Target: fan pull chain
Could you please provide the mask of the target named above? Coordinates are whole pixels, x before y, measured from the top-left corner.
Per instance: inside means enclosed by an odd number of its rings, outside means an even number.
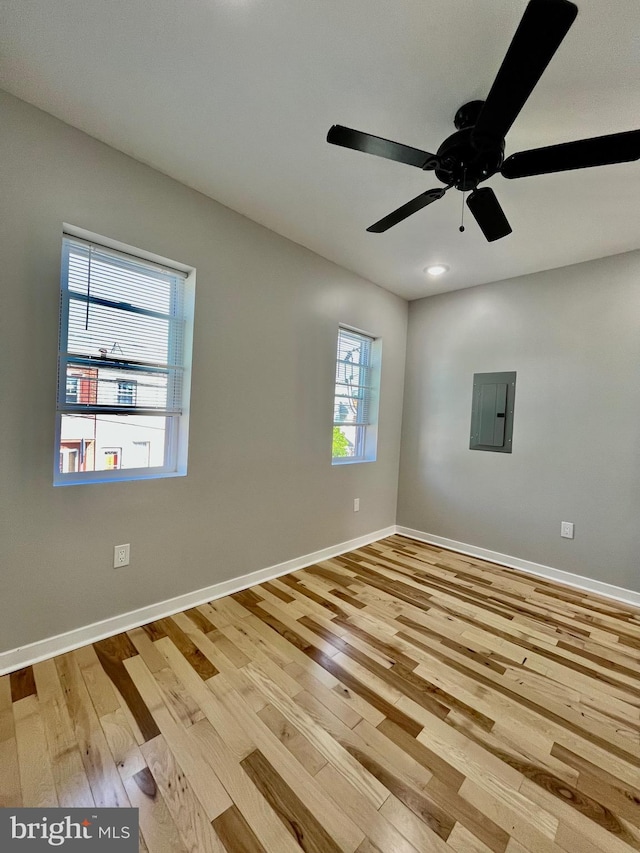
[[[461,220],[461,224],[459,230],[462,234],[465,230],[464,223],[464,215],[465,195],[465,191],[463,188],[462,195],[462,203]],[[466,183],[466,167],[463,172],[463,187]]]

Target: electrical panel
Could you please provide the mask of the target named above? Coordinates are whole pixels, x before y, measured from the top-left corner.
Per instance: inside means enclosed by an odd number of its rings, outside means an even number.
[[[502,372],[498,373],[474,373],[473,384],[470,449],[508,453],[512,453],[512,439],[516,376],[516,372]]]

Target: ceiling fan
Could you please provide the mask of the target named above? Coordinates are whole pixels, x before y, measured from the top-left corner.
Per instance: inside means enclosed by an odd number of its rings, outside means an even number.
[[[507,236],[512,230],[493,190],[479,185],[498,172],[508,179],[632,161],[640,158],[640,129],[518,152],[504,159],[505,137],[573,23],[579,10],[570,0],[530,0],[486,100],[466,102],[456,113],[454,123],[457,130],[443,142],[434,154],[339,125],[331,127],[326,140],[333,144],[372,154],[434,172],[444,187],[429,189],[369,227],[366,231],[381,233],[440,198],[451,188],[470,193],[466,203],[487,240],[491,242]]]

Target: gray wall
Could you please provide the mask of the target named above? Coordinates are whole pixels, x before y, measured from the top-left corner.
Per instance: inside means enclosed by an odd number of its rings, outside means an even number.
[[[397,524],[640,591],[640,253],[635,252],[425,299],[410,304],[398,513]],[[513,451],[512,455],[468,450],[473,373],[517,370]],[[575,521],[575,540],[560,539],[560,521]]]
[[[2,468],[0,474],[1,651],[349,540],[395,523],[407,313],[406,302],[8,95],[0,94],[0,244],[2,256],[0,362]],[[189,472],[186,478],[54,488],[52,482],[61,230],[63,221],[197,268]],[[377,463],[332,468],[330,462],[335,346],[339,321],[367,330],[383,338],[383,363]],[[114,544],[131,543],[131,567],[116,572],[111,568]],[[360,497],[360,513],[353,514],[353,497]]]

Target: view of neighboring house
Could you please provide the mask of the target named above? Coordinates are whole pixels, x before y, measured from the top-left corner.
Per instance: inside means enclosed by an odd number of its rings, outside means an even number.
[[[162,417],[136,415],[75,413],[62,415],[60,445],[60,473],[83,471],[157,467],[163,465],[166,427],[166,419]],[[93,406],[98,403],[120,407],[152,405],[163,382],[157,377],[142,374],[140,379],[122,379],[122,372],[111,368],[97,368],[68,364],[66,384],[66,403]]]

